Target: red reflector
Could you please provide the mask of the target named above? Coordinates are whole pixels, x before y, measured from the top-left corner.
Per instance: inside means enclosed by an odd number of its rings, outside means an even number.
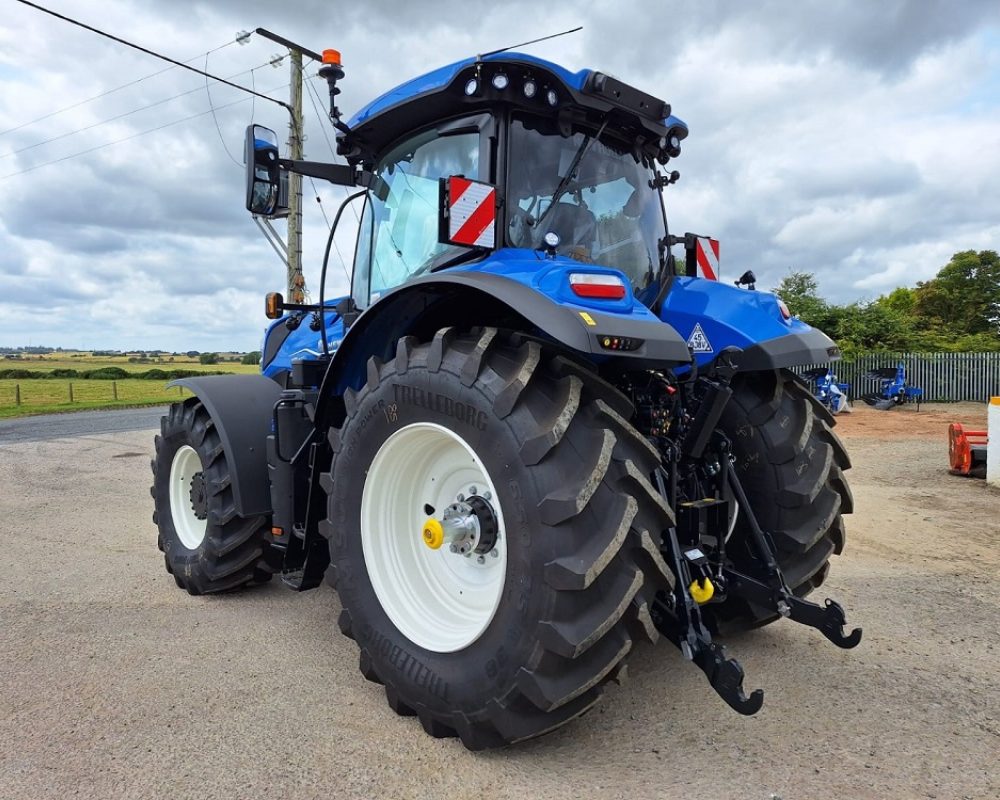
[[[626,288],[622,280],[615,275],[582,273],[571,273],[569,277],[570,287],[577,296],[589,298],[604,299],[623,299],[626,295]]]

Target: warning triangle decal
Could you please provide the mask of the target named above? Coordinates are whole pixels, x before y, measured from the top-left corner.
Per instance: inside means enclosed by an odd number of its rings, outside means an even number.
[[[709,353],[713,352],[713,348],[711,344],[699,323],[695,326],[690,336],[687,341],[688,345],[694,353]]]

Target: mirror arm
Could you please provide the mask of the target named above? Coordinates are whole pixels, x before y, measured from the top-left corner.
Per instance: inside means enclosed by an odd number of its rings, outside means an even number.
[[[357,170],[351,166],[311,161],[284,159],[277,160],[279,168],[295,173],[310,177],[322,179],[337,185],[348,186],[368,186],[372,173],[362,170]]]

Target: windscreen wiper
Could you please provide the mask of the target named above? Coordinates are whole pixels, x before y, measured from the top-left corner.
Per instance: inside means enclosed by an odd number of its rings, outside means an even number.
[[[554,191],[549,205],[538,219],[533,223],[536,227],[540,225],[556,205],[561,197],[565,194],[576,171],[589,149],[591,144],[600,137],[608,123],[608,115],[604,120],[595,136],[585,138],[570,164],[566,174],[561,180]]]

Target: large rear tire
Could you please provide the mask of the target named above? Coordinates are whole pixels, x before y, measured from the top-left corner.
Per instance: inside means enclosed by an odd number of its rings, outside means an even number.
[[[732,442],[736,469],[758,522],[772,536],[780,566],[791,590],[803,597],[821,585],[828,574],[830,558],[845,549],[844,515],[853,511],[853,498],[844,476],[851,463],[843,445],[832,429],[835,424],[833,416],[790,371],[785,370],[739,375],[733,382],[734,394],[723,416],[721,427]],[[760,626],[778,619],[774,611],[734,599],[704,608],[723,632]],[[744,513],[740,513],[726,551],[738,569],[751,561],[749,530]]]
[[[258,515],[244,518],[237,515],[233,495],[231,470],[215,423],[201,402],[194,397],[182,403],[172,404],[167,415],[161,418],[161,434],[155,437],[155,456],[152,461],[153,481],[151,492],[155,505],[153,520],[158,528],[158,547],[163,552],[167,571],[173,575],[178,586],[193,595],[229,591],[254,583],[267,582],[280,563],[279,554],[269,542],[270,525],[268,516]]]
[[[674,516],[647,480],[658,461],[657,453],[627,421],[630,403],[609,384],[531,341],[504,337],[491,328],[466,337],[446,328],[424,345],[409,337],[400,341],[393,362],[369,361],[367,385],[344,396],[347,416],[341,429],[331,431],[332,469],[322,482],[328,493],[328,519],[320,525],[331,546],[330,578],[343,604],[338,627],[360,646],[360,670],[367,679],[384,684],[388,704],[401,715],[416,715],[429,735],[459,737],[469,750],[491,747],[547,733],[590,709],[610,680],[620,678],[634,639],[657,640],[649,609],[656,591],[671,587],[672,577],[657,548],[658,532],[671,524]],[[490,504],[497,531],[491,550],[463,555],[430,535],[422,541],[427,518],[440,519],[445,505],[467,502],[473,495]]]

